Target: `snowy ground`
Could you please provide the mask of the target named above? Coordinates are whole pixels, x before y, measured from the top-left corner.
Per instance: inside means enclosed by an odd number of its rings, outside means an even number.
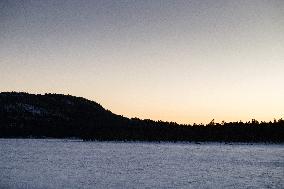
[[[196,144],[192,143],[154,143],[92,142],[85,142],[73,140],[52,140],[20,139],[0,139],[0,188],[26,188],[37,189],[44,188],[48,189],[55,188],[148,188],[284,188],[284,145],[266,144],[233,144],[211,143]]]

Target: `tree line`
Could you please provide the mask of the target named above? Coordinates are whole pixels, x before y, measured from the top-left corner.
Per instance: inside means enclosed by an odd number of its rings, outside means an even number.
[[[128,118],[114,114],[110,111],[105,109],[99,104],[80,97],[76,97],[69,95],[48,94],[40,95],[12,92],[0,93],[0,137],[29,138],[43,138],[47,137],[58,138],[80,138],[86,140],[98,140],[145,141],[201,141],[240,142],[284,142],[284,120],[282,119],[266,122],[260,122],[254,119],[248,122],[229,122],[215,123],[213,119],[209,124],[196,124],[190,125],[182,124],[178,124],[174,122],[154,121],[148,119],[144,120],[137,118]]]

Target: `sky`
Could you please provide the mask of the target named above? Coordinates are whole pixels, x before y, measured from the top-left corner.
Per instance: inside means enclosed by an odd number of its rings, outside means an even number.
[[[64,1],[50,0],[0,0],[0,91],[23,91],[31,93],[60,93],[84,97],[97,102],[114,113],[128,117],[134,117],[183,123],[207,123],[214,119],[218,122],[256,119],[265,121],[284,118],[284,0],[278,0],[160,0],[119,0],[115,1],[103,0],[68,0]]]

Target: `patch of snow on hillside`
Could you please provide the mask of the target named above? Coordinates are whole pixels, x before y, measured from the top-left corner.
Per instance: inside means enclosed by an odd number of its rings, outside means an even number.
[[[74,103],[69,100],[65,100],[65,103],[69,105],[74,105]]]
[[[41,108],[28,104],[20,104],[22,108],[23,106],[24,110],[33,114],[37,114],[38,115],[44,113],[45,111]]]

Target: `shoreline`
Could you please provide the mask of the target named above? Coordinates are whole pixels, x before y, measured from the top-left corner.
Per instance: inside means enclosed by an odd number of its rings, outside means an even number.
[[[165,143],[174,144],[195,144],[199,145],[210,144],[214,144],[233,145],[256,145],[254,144],[261,145],[284,145],[284,142],[279,142],[259,141],[209,141],[175,141],[165,140],[161,141],[155,140],[86,140],[79,138],[61,138],[41,137],[29,137],[31,138],[25,137],[0,137],[0,141],[3,140],[45,140],[60,141],[81,142],[89,143],[93,142],[98,143],[96,142],[107,143],[140,143],[161,144],[167,144]]]

